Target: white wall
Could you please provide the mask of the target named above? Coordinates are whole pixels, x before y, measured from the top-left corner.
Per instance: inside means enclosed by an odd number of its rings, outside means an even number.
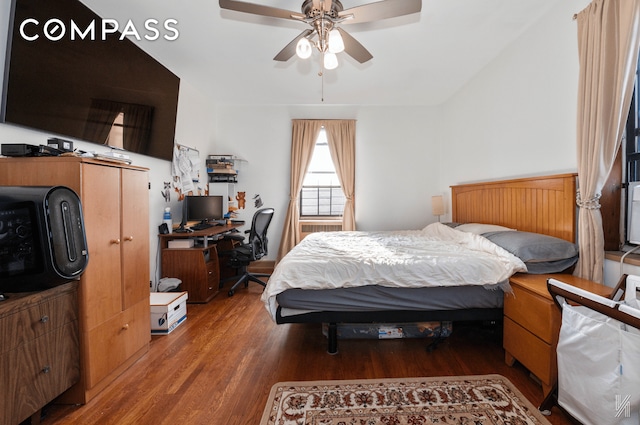
[[[444,125],[439,176],[442,191],[450,185],[472,181],[576,171],[576,110],[578,65],[576,23],[571,17],[586,5],[586,0],[577,2],[561,2],[545,16],[505,50],[443,106]]]

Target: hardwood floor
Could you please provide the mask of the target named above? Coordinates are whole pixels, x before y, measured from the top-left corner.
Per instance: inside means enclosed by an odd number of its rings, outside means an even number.
[[[261,287],[252,283],[249,289],[239,289],[234,297],[228,298],[224,290],[208,304],[201,305],[189,304],[186,321],[169,335],[152,337],[150,351],[94,399],[83,406],[52,405],[45,409],[42,425],[72,424],[212,424],[237,425],[258,424],[271,386],[278,381],[464,375],[497,373],[508,377],[534,405],[538,406],[543,399],[541,388],[519,364],[511,368],[505,364],[500,332],[487,328],[454,323],[453,334],[432,352],[426,352],[426,339],[368,340],[339,340],[339,354],[329,355],[326,351],[326,342],[319,325],[275,325],[260,300]],[[572,423],[555,407],[548,419],[553,424],[568,424]]]

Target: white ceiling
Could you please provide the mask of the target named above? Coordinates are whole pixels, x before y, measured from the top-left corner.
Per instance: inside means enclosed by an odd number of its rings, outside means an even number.
[[[173,18],[178,21],[179,38],[172,42],[162,39],[138,43],[150,54],[217,104],[317,104],[400,105],[437,105],[448,99],[531,25],[562,0],[423,0],[421,13],[372,23],[347,25],[343,27],[373,54],[373,59],[362,65],[343,53],[339,55],[340,66],[319,76],[320,62],[317,54],[306,60],[294,57],[285,63],[273,61],[273,57],[288,43],[306,28],[306,24],[219,9],[218,0],[81,0],[103,18],[114,18],[124,25],[130,18],[144,36],[144,20],[152,18],[162,21]],[[299,12],[303,0],[250,0],[254,2]],[[371,2],[366,0],[341,0],[345,9]]]

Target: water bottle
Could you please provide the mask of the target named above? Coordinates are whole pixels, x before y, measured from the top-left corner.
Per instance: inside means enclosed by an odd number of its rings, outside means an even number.
[[[172,233],[173,225],[170,209],[169,207],[166,207],[164,211],[163,219],[163,223],[167,225],[169,233]]]

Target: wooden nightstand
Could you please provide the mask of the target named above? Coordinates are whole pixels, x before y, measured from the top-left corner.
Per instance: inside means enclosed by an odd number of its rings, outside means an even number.
[[[512,294],[505,293],[504,306],[504,321],[503,344],[505,351],[505,362],[511,366],[516,359],[541,381],[545,398],[551,390],[557,379],[557,372],[556,349],[561,321],[561,313],[559,309],[554,303],[547,289],[547,279],[553,278],[574,286],[600,295],[607,296],[612,292],[613,288],[602,285],[568,274],[546,274],[542,275],[526,274],[516,274],[509,279],[513,290]]]

